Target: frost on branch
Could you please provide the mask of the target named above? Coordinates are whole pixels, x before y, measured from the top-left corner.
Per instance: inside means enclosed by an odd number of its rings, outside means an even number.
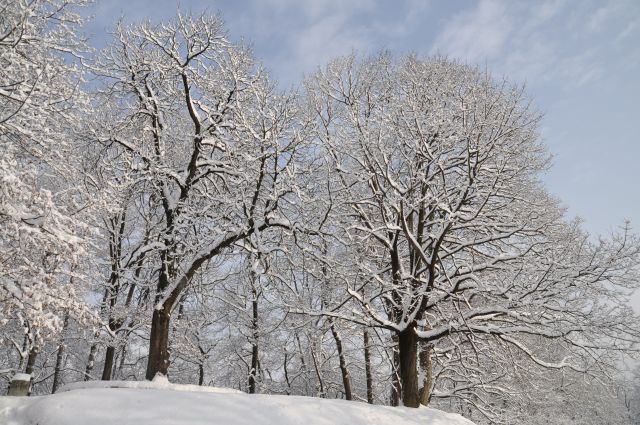
[[[491,78],[476,69],[445,59],[405,58],[399,61],[383,56],[363,59],[353,56],[335,60],[306,82],[309,110],[316,120],[318,148],[326,165],[324,181],[316,190],[323,191],[328,212],[324,224],[327,255],[309,255],[329,265],[331,278],[343,295],[320,312],[311,312],[388,330],[398,347],[396,388],[406,406],[429,402],[429,369],[443,370],[453,356],[462,357],[485,350],[514,349],[537,367],[599,373],[589,358],[603,359],[605,351],[638,349],[640,330],[625,302],[628,290],[638,286],[639,242],[628,230],[595,244],[574,224],[565,222],[562,209],[538,182],[538,174],[547,167],[547,156],[539,141],[537,126],[539,115],[532,109],[521,88]],[[556,340],[571,353],[537,354],[538,338]],[[433,396],[450,396],[458,383],[443,375],[437,382]],[[490,379],[469,389],[495,392],[509,392]],[[418,351],[426,352],[424,382],[418,382]]]
[[[36,1],[1,2],[2,18],[0,22],[0,253],[0,314],[1,342],[13,345],[22,368],[24,362],[28,373],[44,340],[52,338],[62,328],[64,314],[80,319],[87,318],[89,310],[84,299],[82,272],[78,266],[80,258],[86,254],[83,236],[87,229],[78,212],[84,197],[78,187],[78,175],[71,145],[71,133],[78,124],[78,109],[84,99],[78,88],[82,76],[77,67],[66,62],[62,55],[73,55],[81,51],[82,43],[75,35],[75,27],[81,21],[72,8],[84,1]]]

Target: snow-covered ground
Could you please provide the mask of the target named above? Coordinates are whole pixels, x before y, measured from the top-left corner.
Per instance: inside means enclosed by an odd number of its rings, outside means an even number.
[[[0,424],[7,425],[198,425],[421,425],[474,425],[459,415],[426,408],[415,409],[369,405],[365,403],[294,396],[262,395],[250,395],[234,390],[170,384],[166,382],[133,382],[115,381],[110,383],[98,382],[71,384],[54,395],[37,397],[0,397]]]

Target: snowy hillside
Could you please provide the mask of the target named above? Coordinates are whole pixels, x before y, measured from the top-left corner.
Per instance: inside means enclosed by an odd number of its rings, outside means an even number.
[[[74,384],[63,389],[57,394],[39,397],[0,397],[0,423],[8,425],[124,425],[128,424],[147,425],[335,425],[343,424],[347,425],[474,425],[459,415],[426,408],[415,409],[380,406],[372,406],[365,403],[292,396],[262,395],[250,395],[234,390],[162,383],[112,382],[109,388],[100,382]]]

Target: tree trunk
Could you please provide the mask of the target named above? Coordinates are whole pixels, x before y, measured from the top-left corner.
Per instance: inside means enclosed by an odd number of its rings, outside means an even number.
[[[420,353],[420,366],[424,373],[424,379],[423,386],[420,390],[420,403],[426,406],[428,405],[431,397],[431,390],[433,383],[433,373],[431,355],[431,346],[425,345]]]
[[[399,348],[400,377],[402,393],[402,401],[405,407],[419,407],[420,402],[418,382],[417,357],[418,347],[418,339],[414,329],[415,325],[411,325],[398,334]]]
[[[291,385],[288,372],[288,353],[286,350],[286,346],[285,348],[283,366],[285,381],[287,384],[287,392],[286,390],[287,395],[291,395]]]
[[[311,390],[310,385],[312,381],[311,372],[310,368],[308,368],[305,359],[305,352],[302,347],[298,332],[294,333],[296,339],[300,355],[301,369],[302,372],[306,378],[304,381],[306,384],[306,395],[310,395],[312,394]]]
[[[56,392],[60,384],[61,372],[64,354],[64,335],[68,326],[69,318],[69,314],[65,314],[61,336],[56,356],[56,360],[53,379],[52,388],[52,393]]]
[[[32,374],[35,364],[36,359],[39,352],[39,347],[35,346],[33,346],[29,352],[27,363],[25,370],[26,375],[27,374]]]
[[[64,344],[61,342],[58,348],[56,358],[56,362],[54,372],[52,387],[52,394],[56,392],[58,388],[60,383],[60,379],[62,364],[64,353]]]
[[[126,360],[127,352],[127,343],[125,340],[125,343],[122,348],[121,351],[120,356],[120,360],[119,364],[117,368],[116,375],[115,373],[116,378],[122,378],[123,374],[122,372]]]
[[[22,370],[26,359],[27,357],[27,351],[29,344],[29,340],[30,342],[28,327],[24,335],[22,350],[19,352],[20,358],[19,367],[18,365],[18,370]]]
[[[258,340],[259,336],[258,307],[258,294],[254,283],[252,286],[252,293],[253,297],[252,304],[252,346],[251,369],[249,376],[249,393],[253,395],[256,391],[256,384],[259,365],[259,351]]]
[[[113,370],[115,354],[116,350],[114,346],[109,345],[106,350],[105,359],[102,376],[101,380],[106,381],[111,380]]]
[[[166,302],[163,308],[154,310],[152,318],[152,322],[150,335],[149,356],[145,378],[151,380],[159,373],[166,375],[169,367],[169,352],[168,345],[170,318],[170,308]]]
[[[342,376],[343,383],[345,395],[345,400],[352,400],[352,392],[350,379],[343,350],[342,342],[340,336],[337,331],[334,324],[334,320],[330,320],[330,329],[335,340],[339,358],[339,363]]]
[[[204,362],[201,362],[199,365],[199,375],[198,384],[199,386],[203,386],[204,382]]]
[[[89,381],[91,378],[91,373],[93,369],[95,364],[95,360],[97,349],[97,345],[95,342],[90,348],[89,356],[85,370],[84,379],[84,381]]]
[[[92,378],[91,373],[95,365],[95,361],[97,350],[97,344],[96,340],[100,337],[100,329],[94,333],[94,341],[90,348],[89,356],[85,370],[84,381],[88,381]],[[106,310],[109,293],[108,289],[105,289],[101,303],[100,312],[101,317]]]
[[[122,243],[126,220],[126,210],[115,215],[110,221],[112,227],[110,241],[111,273],[106,291],[108,295],[109,316],[114,314],[114,309],[117,303],[121,287],[120,276],[121,271],[120,258],[122,254]],[[115,355],[116,351],[111,340],[105,354],[105,358],[102,376],[101,380],[111,380],[113,372]],[[121,326],[121,322],[110,317],[108,325],[110,331],[115,334]],[[129,297],[126,302],[130,302]]]
[[[366,382],[367,394],[367,401],[370,405],[374,403],[373,390],[371,363],[370,349],[369,344],[369,334],[367,329],[365,328],[363,332],[364,353],[365,367]]]
[[[325,398],[328,396],[325,392],[325,388],[319,364],[318,363],[313,345],[314,344],[310,344],[309,349],[310,347],[311,358],[312,358],[317,379],[316,392],[315,397]]]
[[[401,392],[401,385],[399,376],[400,362],[398,346],[398,334],[394,333],[392,337],[392,371],[391,382],[392,382],[390,402],[391,406],[398,406],[400,398]]]

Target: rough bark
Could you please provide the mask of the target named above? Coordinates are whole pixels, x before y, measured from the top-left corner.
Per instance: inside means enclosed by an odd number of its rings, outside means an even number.
[[[97,349],[97,344],[93,343],[90,348],[87,364],[85,370],[84,377],[84,381],[89,381],[91,378],[91,373],[93,370],[95,364],[95,360]]]
[[[285,381],[287,383],[287,387],[286,394],[289,395],[291,394],[291,383],[289,378],[288,369],[288,353],[286,350],[286,346],[285,348],[283,366]]]
[[[111,316],[117,303],[121,285],[120,282],[120,259],[122,255],[122,242],[125,228],[126,218],[125,212],[118,213],[110,221],[112,226],[110,242],[111,272],[107,289],[109,296],[108,295],[109,312]],[[102,376],[102,380],[111,380],[114,365],[114,361],[116,350],[113,345],[113,341],[110,341],[105,354],[105,358]],[[110,331],[115,334],[121,326],[123,322],[110,317],[108,324]]]
[[[149,356],[145,378],[151,380],[159,373],[166,375],[169,367],[169,345],[168,345],[170,318],[170,310],[166,303],[163,308],[154,310],[152,318],[152,323],[150,335],[150,339]]]
[[[153,312],[149,342],[149,354],[145,378],[150,381],[159,373],[166,376],[168,371],[170,361],[169,354],[169,338],[171,309],[181,293],[181,291],[174,289],[167,299],[163,300],[164,293],[169,286],[170,278],[174,273],[169,260],[169,254],[166,250],[161,253],[161,267],[156,290],[155,303],[156,307]],[[172,228],[172,216],[168,211],[167,218],[170,228]],[[164,242],[169,245],[169,239]]]
[[[29,353],[25,370],[26,375],[27,374],[32,374],[37,356],[39,353],[39,347],[37,346],[33,346],[29,352]]]
[[[91,345],[87,362],[84,375],[84,381],[88,381],[92,378],[91,374],[95,365],[95,361],[98,347],[96,341],[100,335],[100,329],[94,333],[94,341]],[[107,287],[104,292],[102,300],[100,306],[100,315],[102,316],[106,310],[108,297],[109,297],[109,292]]]
[[[105,355],[105,359],[102,376],[101,380],[111,380],[113,370],[115,354],[116,350],[114,346],[111,345],[107,347]]]
[[[420,353],[420,366],[424,373],[424,379],[422,388],[420,390],[420,403],[426,406],[429,404],[431,396],[431,390],[433,383],[433,375],[431,355],[431,346],[425,345]]]
[[[352,392],[350,378],[345,358],[341,339],[339,333],[338,333],[333,320],[330,320],[330,329],[334,338],[338,352],[339,362],[343,383],[345,396],[345,400],[352,400]]]
[[[203,386],[204,384],[204,377],[205,373],[204,368],[204,364],[203,362],[199,364],[199,371],[198,384],[199,386]]]
[[[28,328],[26,329],[23,341],[22,349],[19,353],[20,357],[20,361],[19,363],[18,370],[22,370],[24,366],[27,355],[27,351],[29,344],[30,341]]]
[[[56,357],[56,361],[54,371],[52,387],[52,393],[56,392],[59,386],[61,378],[61,371],[63,362],[65,345],[63,339],[65,333],[68,326],[69,319],[69,315],[66,314],[64,319],[61,339],[59,343],[57,352]]]
[[[400,378],[402,393],[402,401],[404,406],[409,407],[419,407],[420,403],[418,380],[417,360],[418,348],[418,338],[414,330],[414,325],[408,327],[398,334],[398,339],[400,374]]]
[[[373,390],[373,385],[371,365],[371,359],[369,343],[369,334],[367,329],[365,328],[363,332],[364,353],[365,369],[366,382],[367,394],[367,401],[370,405],[374,403]]]
[[[253,297],[252,304],[252,346],[251,369],[249,376],[249,393],[253,395],[256,391],[256,384],[259,365],[259,351],[258,340],[259,336],[258,307],[258,294],[255,286],[252,286],[252,293]]]
[[[399,374],[400,364],[400,360],[398,346],[398,335],[394,334],[392,337],[392,354],[393,352],[392,361],[392,372],[391,380],[392,384],[391,389],[390,404],[393,406],[398,406],[399,404],[401,392],[401,384]]]
[[[316,396],[322,398],[326,398],[327,394],[326,395],[324,383],[319,365],[317,360],[315,351],[312,344],[310,346],[311,358],[312,358],[317,379],[317,389]]]
[[[125,364],[127,353],[127,344],[125,343],[122,348],[120,354],[120,361],[115,374],[116,378],[121,377],[122,377],[122,374],[123,368]]]

